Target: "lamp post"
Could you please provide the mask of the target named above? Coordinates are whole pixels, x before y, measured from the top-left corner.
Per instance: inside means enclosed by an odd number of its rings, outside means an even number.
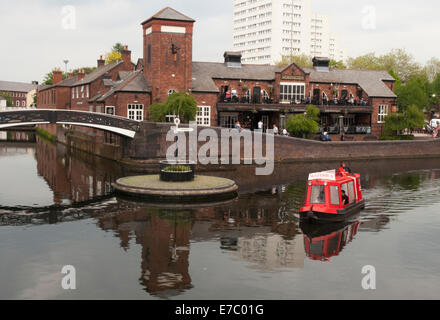
[[[63,60],[63,61],[65,65],[65,72],[67,75],[68,70],[67,66],[69,62],[69,60]]]

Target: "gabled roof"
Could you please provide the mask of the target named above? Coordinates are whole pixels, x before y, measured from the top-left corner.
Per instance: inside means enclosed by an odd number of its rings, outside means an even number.
[[[154,15],[150,18],[144,21],[142,24],[143,25],[150,21],[155,19],[162,20],[182,21],[189,22],[196,22],[193,19],[186,16],[172,8],[168,7],[166,7]]]
[[[77,78],[75,75],[74,77],[65,79],[58,83],[54,85],[42,85],[38,86],[38,91],[42,91],[53,88],[58,87],[72,87],[75,82],[77,82]]]
[[[276,72],[282,72],[288,68],[271,65],[258,65],[244,64],[237,68],[229,67],[224,63],[200,62],[193,62],[193,83],[192,92],[203,92],[218,93],[220,89],[214,84],[214,79],[239,80],[274,81]],[[369,97],[378,97],[395,98],[396,96],[383,81],[395,81],[394,78],[385,71],[354,70],[340,69],[332,69],[328,72],[319,72],[312,68],[299,68],[307,74],[310,74],[310,82],[320,83],[349,84],[357,84],[366,92]]]
[[[113,95],[118,92],[128,92],[151,93],[151,87],[145,77],[142,71],[138,70],[133,72],[120,72],[119,78],[120,76],[121,80],[116,81],[112,82],[112,88],[108,91],[102,95],[96,96],[89,100],[92,102],[96,101],[99,102],[103,102]],[[107,85],[111,83],[107,81]]]
[[[396,81],[388,72],[384,71],[361,70],[339,69],[332,69],[328,72],[319,72],[312,68],[304,68],[304,72],[310,73],[310,81],[315,82],[339,84],[357,84],[366,92],[369,97],[378,97],[395,98],[397,97],[393,91],[383,82],[386,81]]]
[[[22,92],[28,92],[33,90],[37,88],[37,85],[26,83],[18,82],[4,81],[0,81],[0,91]]]
[[[113,62],[98,68],[89,74],[84,77],[83,79],[78,81],[73,84],[73,86],[76,86],[88,84],[95,81],[121,64],[123,64],[123,61],[115,61]]]
[[[275,73],[280,72],[283,68],[277,66],[267,65],[250,65],[244,64],[240,67],[229,67],[224,63],[202,62],[193,62],[193,86],[192,91],[199,92],[220,92],[212,79],[258,80],[256,81],[271,81],[275,80]]]

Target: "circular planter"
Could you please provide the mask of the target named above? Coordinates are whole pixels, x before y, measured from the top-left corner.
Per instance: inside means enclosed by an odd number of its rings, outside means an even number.
[[[194,169],[196,163],[185,161],[160,161],[160,180],[167,182],[184,182],[193,181],[195,176]],[[177,166],[175,165],[188,167],[191,170],[185,171],[166,171],[165,168],[172,166]]]

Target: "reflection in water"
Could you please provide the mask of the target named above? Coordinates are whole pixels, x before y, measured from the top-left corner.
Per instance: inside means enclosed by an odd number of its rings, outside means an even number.
[[[191,288],[191,278],[189,274],[189,261],[190,239],[192,220],[192,215],[191,211],[166,210],[154,208],[141,208],[133,211],[121,212],[113,216],[103,217],[98,218],[98,225],[105,230],[113,230],[120,239],[122,248],[129,250],[130,234],[134,237],[137,244],[142,246],[140,283],[149,294],[165,297],[175,296],[186,290]]]
[[[86,202],[110,194],[112,191],[111,183],[115,181],[119,176],[120,171],[115,163],[98,158],[78,151],[73,156],[66,147],[60,144],[51,144],[37,138],[37,154],[38,172],[47,182],[53,191],[54,195],[54,205],[70,205],[76,203]]]
[[[301,223],[301,228],[304,234],[304,246],[306,254],[309,259],[314,260],[329,262],[331,258],[339,255],[347,244],[353,241],[358,231],[360,225],[360,221],[349,223],[338,223],[322,225],[307,223]]]
[[[414,164],[414,168],[427,166],[427,170],[403,173],[395,173],[399,168],[399,162],[371,164],[371,162],[359,163],[354,167],[364,170],[362,177],[367,206],[357,219],[346,224],[319,226],[299,223],[298,209],[303,205],[307,174],[323,164],[284,166],[277,167],[275,175],[265,182],[258,181],[245,170],[215,173],[237,180],[242,191],[237,199],[223,203],[191,205],[180,208],[167,205],[155,205],[112,196],[110,185],[115,179],[128,174],[115,163],[81,153],[69,151],[63,145],[52,145],[38,139],[36,146],[38,174],[42,176],[53,191],[53,206],[41,208],[0,208],[0,226],[55,224],[71,221],[89,219],[101,230],[110,231],[124,251],[139,253],[135,260],[137,273],[128,277],[135,277],[137,284],[151,296],[166,299],[180,296],[198,290],[194,282],[197,277],[189,268],[206,263],[192,254],[200,244],[211,244],[208,255],[202,258],[217,261],[226,261],[228,266],[234,262],[239,262],[246,275],[249,270],[260,273],[294,274],[298,268],[304,269],[306,259],[330,262],[328,267],[337,259],[345,259],[341,252],[353,241],[359,241],[374,232],[382,232],[393,226],[395,216],[413,209],[440,202],[440,171],[432,168],[436,165],[428,160]],[[412,170],[406,161],[401,170],[408,171]],[[209,277],[216,278],[215,272]],[[366,246],[365,250],[375,250]],[[12,154],[10,149],[5,155]],[[26,177],[18,177],[24,181]],[[361,238],[359,232],[364,232]]]

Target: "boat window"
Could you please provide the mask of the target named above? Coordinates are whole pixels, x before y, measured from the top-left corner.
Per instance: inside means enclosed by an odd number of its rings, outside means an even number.
[[[324,241],[320,241],[314,242],[313,240],[310,244],[310,254],[313,255],[321,257],[323,254],[324,245]]]
[[[317,185],[313,185],[312,188],[311,192],[311,196],[310,203],[315,204],[325,204],[325,187],[323,186]]]
[[[339,188],[338,186],[330,186],[331,204],[334,205],[340,205],[340,201]]]
[[[356,199],[355,198],[354,182],[349,182],[348,185],[348,194],[350,202],[350,204],[354,203]]]

